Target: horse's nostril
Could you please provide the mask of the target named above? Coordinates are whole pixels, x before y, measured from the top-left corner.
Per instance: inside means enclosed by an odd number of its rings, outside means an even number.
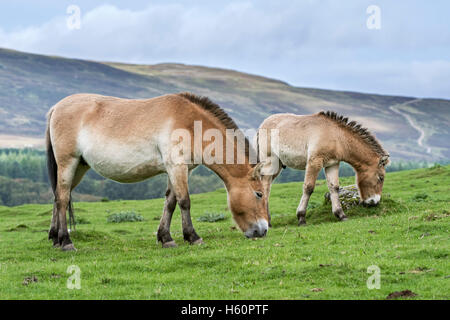
[[[264,236],[262,237],[266,236],[267,232],[267,230],[266,228],[263,232],[262,236]]]
[[[254,236],[258,236],[258,230],[254,230],[253,234]]]

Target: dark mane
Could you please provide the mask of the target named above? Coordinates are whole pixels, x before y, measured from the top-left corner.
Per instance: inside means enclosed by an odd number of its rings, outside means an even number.
[[[231,117],[229,117],[227,113],[217,104],[213,102],[207,97],[203,96],[199,96],[188,92],[184,92],[178,94],[178,95],[187,99],[193,103],[196,104],[209,112],[219,120],[220,120],[223,125],[228,129],[233,129],[238,130],[239,128]]]
[[[199,106],[210,113],[224,125],[226,129],[240,130],[236,123],[234,121],[220,106],[209,99],[208,97],[196,95],[188,92],[184,92],[177,94],[180,96]],[[255,152],[251,146],[249,142],[247,137],[245,137],[245,152],[248,157],[250,156],[250,152]],[[250,164],[253,166],[255,164]]]
[[[363,126],[355,121],[349,121],[348,118],[331,111],[322,111],[318,114],[332,120],[342,127],[344,127],[356,135],[370,147],[376,153],[381,156],[388,154],[383,148],[379,142],[375,137],[375,136],[370,133],[367,128],[361,127]]]

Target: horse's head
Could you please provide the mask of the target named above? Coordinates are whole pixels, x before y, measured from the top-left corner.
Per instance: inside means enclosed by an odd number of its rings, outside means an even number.
[[[384,155],[379,157],[379,159],[370,166],[366,167],[361,170],[358,170],[356,175],[357,179],[357,183],[362,203],[369,206],[375,206],[380,202],[384,180],[385,174],[385,167],[389,162],[389,155]]]
[[[258,164],[251,169],[247,176],[237,180],[228,190],[228,203],[234,219],[239,227],[244,233],[246,237],[250,238],[257,237],[264,237],[268,231],[269,221],[269,217],[267,209],[267,197],[264,195],[261,180],[261,164]]]

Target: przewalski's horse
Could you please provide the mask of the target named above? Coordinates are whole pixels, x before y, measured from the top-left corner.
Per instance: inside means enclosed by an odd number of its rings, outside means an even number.
[[[278,142],[268,134],[264,144],[258,139],[258,149],[259,159],[266,162],[262,170],[262,178],[265,197],[269,197],[271,184],[284,166],[302,170],[306,169],[302,196],[297,211],[299,225],[306,224],[306,211],[309,199],[314,189],[316,180],[321,169],[325,167],[325,173],[331,198],[333,214],[340,220],[346,220],[347,218],[343,211],[338,197],[339,183],[339,162],[344,161],[350,164],[356,171],[356,181],[362,202],[367,205],[376,205],[380,202],[385,172],[385,167],[389,161],[389,155],[371,133],[359,124],[335,113],[328,111],[311,115],[277,114],[270,116],[259,127],[269,132],[271,128],[278,130]]]
[[[59,246],[64,250],[75,250],[67,229],[66,214],[67,208],[71,217],[71,192],[80,182],[85,173],[91,168],[105,177],[123,183],[138,182],[164,172],[168,173],[168,184],[163,213],[157,234],[157,238],[164,247],[176,246],[170,234],[170,226],[172,215],[177,203],[181,209],[182,223],[184,239],[193,244],[203,243],[195,231],[190,216],[190,199],[188,189],[188,174],[198,163],[174,161],[171,155],[186,151],[178,145],[184,138],[190,152],[181,156],[203,160],[203,150],[212,144],[212,137],[207,141],[194,135],[195,120],[201,124],[203,130],[213,129],[217,131],[233,143],[230,150],[215,150],[215,152],[223,151],[223,157],[230,153],[234,156],[237,151],[237,146],[225,132],[238,129],[234,122],[222,109],[207,98],[187,93],[179,93],[143,100],[133,100],[90,94],[79,94],[70,96],[57,103],[49,112],[46,138],[49,175],[55,197],[53,216],[49,234],[55,246]],[[228,193],[228,205],[237,224],[247,237],[264,237],[268,228],[268,216],[266,200],[262,193],[262,186],[260,174],[261,165],[250,164],[248,142],[246,138],[246,153],[243,163],[215,162],[205,165],[213,171],[223,180]],[[173,137],[173,132],[179,130],[188,133],[187,137],[176,137],[176,142]],[[200,151],[194,144],[198,142],[200,138]]]

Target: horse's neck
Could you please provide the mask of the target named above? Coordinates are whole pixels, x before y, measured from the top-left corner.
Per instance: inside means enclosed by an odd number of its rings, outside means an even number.
[[[246,149],[245,157],[243,163],[239,164],[235,163],[228,163],[227,156],[227,150],[228,142],[225,138],[223,145],[223,156],[221,164],[215,163],[209,165],[203,164],[210,169],[218,175],[224,182],[227,188],[233,185],[236,179],[241,179],[247,175],[251,169],[250,160],[250,151]],[[237,154],[239,151],[238,146],[234,144],[234,141],[232,141],[233,148],[232,150],[233,154]],[[223,136],[227,138],[226,129],[222,131]],[[204,150],[207,145],[203,145]],[[236,161],[238,159],[233,159]]]
[[[344,151],[342,156],[342,160],[348,163],[358,172],[359,172],[365,168],[372,165],[374,160],[374,151],[366,144],[355,137],[351,137],[346,141],[342,143],[342,148]]]
[[[218,175],[222,179],[225,184],[227,188],[232,184],[235,179],[238,179],[246,176],[250,170],[250,164],[213,164],[211,165],[205,165],[210,169]]]

